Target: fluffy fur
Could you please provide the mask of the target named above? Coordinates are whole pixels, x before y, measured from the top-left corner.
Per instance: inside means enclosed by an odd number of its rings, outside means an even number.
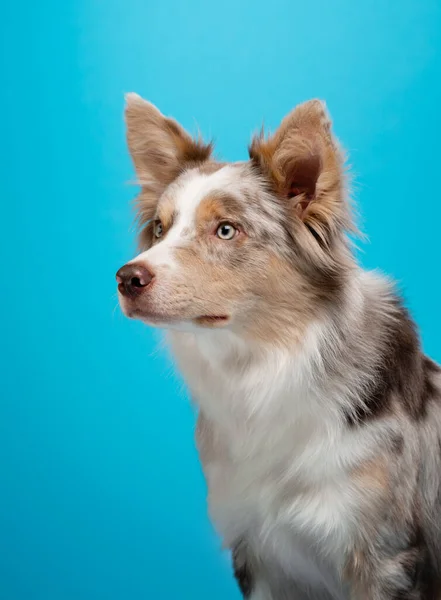
[[[353,226],[345,186],[343,158],[323,104],[315,100],[296,107],[271,137],[257,136],[250,145],[250,161],[226,165],[211,159],[211,146],[190,137],[176,122],[163,116],[155,107],[133,94],[128,97],[126,113],[128,142],[140,183],[139,209],[141,253],[117,273],[122,310],[129,316],[168,329],[173,352],[199,410],[197,442],[208,485],[210,514],[226,546],[231,549],[235,573],[244,597],[254,600],[314,599],[427,600],[441,597],[441,368],[422,354],[414,325],[390,283],[378,275],[364,272],[356,265],[345,234]]]

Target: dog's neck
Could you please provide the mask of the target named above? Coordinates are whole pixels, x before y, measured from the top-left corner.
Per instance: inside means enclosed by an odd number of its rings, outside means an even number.
[[[225,330],[203,331],[196,333],[171,332],[172,348],[180,368],[195,400],[212,419],[222,419],[224,412],[240,422],[250,422],[259,419],[267,419],[276,413],[285,413],[287,418],[300,418],[306,413],[320,409],[324,416],[339,410],[341,405],[350,401],[349,396],[355,395],[357,386],[362,382],[350,381],[348,386],[343,384],[340,375],[344,375],[347,345],[363,344],[364,340],[356,338],[364,333],[362,324],[365,303],[370,301],[374,284],[359,272],[349,286],[344,296],[344,302],[321,315],[309,325],[301,343],[295,342],[292,347],[271,345],[246,340],[232,331]],[[331,376],[330,362],[340,368]]]
[[[389,300],[390,291],[387,283],[380,278],[370,276],[359,271],[348,285],[342,303],[311,322],[301,342],[289,347],[250,342],[233,332],[226,330],[204,331],[197,333],[172,332],[171,340],[176,359],[195,401],[206,415],[225,429],[240,426],[253,427],[257,432],[260,423],[268,424],[271,419],[283,419],[286,423],[308,421],[312,413],[326,426],[332,422],[334,427],[344,414],[350,412],[357,403],[359,390],[363,389],[373,372],[377,347],[374,333],[376,324],[365,317],[367,309],[374,316],[373,304],[386,305]],[[357,348],[364,357],[364,363],[355,369],[351,361],[356,360]],[[384,319],[384,310],[379,307],[378,318]]]

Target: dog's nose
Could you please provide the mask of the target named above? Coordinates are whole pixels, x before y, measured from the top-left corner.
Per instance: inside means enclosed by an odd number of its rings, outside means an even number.
[[[120,293],[127,297],[133,298],[141,294],[149,285],[153,281],[154,276],[147,268],[141,265],[135,263],[133,264],[126,264],[117,271],[116,275],[116,279],[118,283],[118,289]]]

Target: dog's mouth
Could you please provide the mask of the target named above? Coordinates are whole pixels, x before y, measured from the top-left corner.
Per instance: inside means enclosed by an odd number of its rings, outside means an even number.
[[[124,312],[129,318],[142,320],[143,321],[154,326],[166,326],[187,321],[184,316],[162,314],[149,311],[143,311],[138,309],[132,310],[126,310]],[[229,315],[204,315],[193,318],[188,322],[192,322],[198,326],[212,328],[220,328],[230,322],[231,318]]]
[[[204,315],[196,318],[194,321],[197,325],[208,327],[221,327],[229,322],[230,318],[228,315]]]

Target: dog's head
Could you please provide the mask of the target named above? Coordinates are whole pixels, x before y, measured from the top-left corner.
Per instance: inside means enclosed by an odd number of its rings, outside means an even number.
[[[342,157],[331,131],[331,124],[324,105],[316,99],[298,106],[282,122],[275,134],[267,138],[262,134],[253,139],[249,148],[250,161],[230,164],[218,162],[212,158],[212,146],[192,137],[175,121],[164,116],[151,104],[134,94],[127,97],[126,116],[128,143],[141,189],[138,200],[141,253],[118,271],[117,278],[120,302],[125,315],[156,325],[201,328],[229,327],[246,335],[268,338],[301,329],[321,307],[337,300],[351,263],[344,231],[350,226],[350,216],[345,195]]]

